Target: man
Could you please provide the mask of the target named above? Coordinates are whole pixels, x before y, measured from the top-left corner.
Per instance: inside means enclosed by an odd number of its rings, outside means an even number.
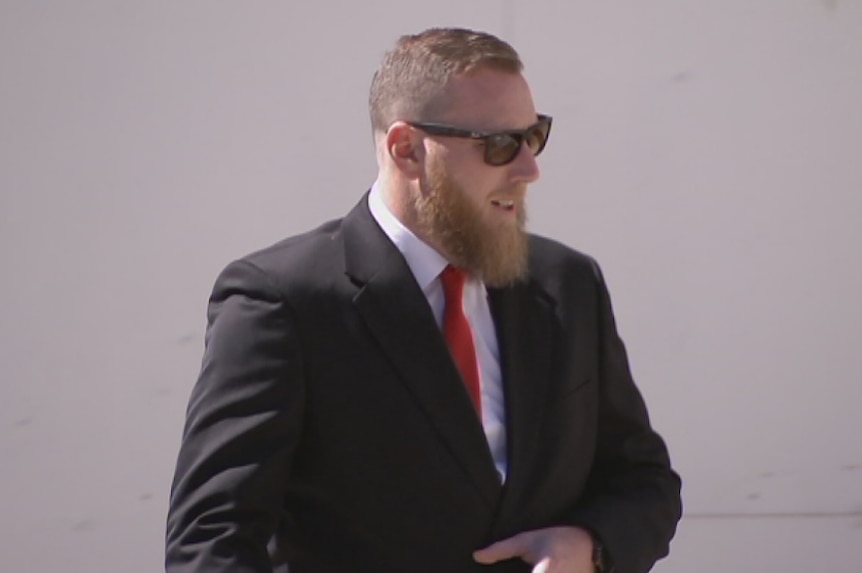
[[[524,233],[526,189],[539,175],[536,159],[547,141],[552,119],[537,114],[515,50],[489,34],[457,29],[435,29],[400,39],[373,79],[369,103],[380,174],[372,189],[347,216],[230,264],[218,278],[210,301],[205,352],[200,376],[191,396],[168,515],[167,570],[172,573],[261,573],[285,561],[291,573],[399,573],[648,571],[666,552],[680,515],[679,482],[660,437],[650,428],[644,404],[631,378],[601,273],[593,260],[557,243]]]

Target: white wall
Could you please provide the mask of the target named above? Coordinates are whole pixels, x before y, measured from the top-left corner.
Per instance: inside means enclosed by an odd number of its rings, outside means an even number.
[[[205,300],[217,271],[234,257],[344,213],[373,181],[374,164],[365,104],[370,77],[382,53],[398,35],[434,25],[476,26],[509,38],[523,54],[539,108],[555,117],[554,133],[542,161],[543,177],[530,193],[531,228],[594,254],[603,265],[639,383],[683,477],[687,516],[660,573],[716,573],[731,570],[860,572],[862,566],[862,391],[859,361],[862,333],[862,2],[847,0],[459,1],[416,2],[108,1],[0,0],[0,516],[0,550],[5,570],[21,572],[74,571],[141,573],[160,569],[167,497],[186,400],[201,358]]]

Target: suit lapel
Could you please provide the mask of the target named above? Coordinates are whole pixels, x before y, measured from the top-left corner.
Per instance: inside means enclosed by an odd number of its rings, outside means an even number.
[[[501,517],[516,509],[522,494],[529,495],[528,482],[532,471],[541,471],[541,464],[534,459],[535,444],[545,413],[553,370],[552,365],[555,334],[554,300],[534,283],[529,282],[504,289],[490,289],[489,296],[496,326],[505,394],[508,461],[508,472]]]
[[[377,225],[371,216],[365,198],[343,221],[346,272],[358,287],[354,300],[355,307],[382,351],[391,363],[446,447],[489,504],[497,505],[501,488],[483,430],[425,298],[401,254]]]

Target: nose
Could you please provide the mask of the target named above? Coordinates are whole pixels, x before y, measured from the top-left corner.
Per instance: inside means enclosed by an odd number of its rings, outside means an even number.
[[[525,141],[524,141],[518,154],[510,165],[512,177],[515,181],[530,183],[535,181],[540,177],[540,172],[537,159]]]

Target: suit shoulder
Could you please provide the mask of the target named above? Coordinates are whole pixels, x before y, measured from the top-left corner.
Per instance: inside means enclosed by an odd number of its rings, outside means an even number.
[[[227,265],[216,281],[216,288],[231,283],[249,286],[256,285],[259,289],[273,293],[284,293],[291,290],[305,281],[318,280],[343,266],[343,243],[339,239],[342,219],[335,219],[327,222],[310,231],[289,237],[271,245],[243,256]]]
[[[593,257],[556,241],[542,237],[531,236],[530,247],[530,280],[539,291],[545,293],[559,308],[582,312],[599,304],[608,297],[605,282],[599,265]]]
[[[561,273],[572,274],[579,274],[584,273],[590,276],[597,276],[599,272],[598,264],[592,256],[572,248],[555,240],[537,235],[530,235],[529,250],[530,271],[532,275],[544,276]]]
[[[326,222],[309,231],[283,239],[271,245],[253,252],[239,259],[244,260],[264,270],[276,270],[285,268],[286,263],[299,262],[309,258],[319,257],[328,250],[333,249],[332,245],[340,232],[342,219],[335,219]]]

